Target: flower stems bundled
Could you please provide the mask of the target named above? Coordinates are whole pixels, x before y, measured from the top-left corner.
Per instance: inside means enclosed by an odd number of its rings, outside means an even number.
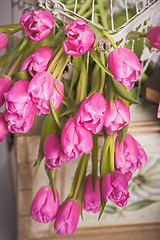
[[[50,182],[50,186],[42,186],[37,193],[32,203],[31,210],[31,216],[35,221],[46,223],[54,220],[54,230],[61,236],[74,233],[83,210],[94,213],[99,212],[99,220],[103,212],[106,202],[110,200],[120,207],[126,206],[129,196],[128,183],[133,173],[147,161],[145,152],[138,142],[127,132],[130,119],[129,102],[139,104],[129,96],[128,91],[138,79],[142,67],[137,57],[131,50],[124,48],[118,48],[111,36],[106,32],[102,32],[88,25],[80,19],[74,20],[67,29],[67,40],[64,32],[56,28],[54,36],[52,29],[54,21],[51,13],[40,10],[36,11],[32,10],[21,17],[19,25],[3,28],[8,35],[24,29],[27,33],[19,41],[9,54],[1,57],[0,62],[2,67],[0,82],[0,107],[5,102],[5,112],[0,114],[0,141],[2,142],[9,131],[13,133],[17,132],[26,133],[31,129],[34,120],[35,110],[37,115],[46,114],[42,130],[38,158],[34,165],[36,175],[41,163],[45,162],[45,170]],[[62,203],[54,183],[55,174],[64,162],[69,163],[79,158],[79,162],[75,172],[71,189],[65,201]],[[107,59],[104,53],[98,54],[98,41],[104,34],[115,48],[109,55]],[[98,137],[105,138],[100,159],[98,155]],[[91,156],[92,172],[86,175],[88,162]],[[66,79],[66,66],[69,74],[72,67],[70,80]],[[1,42],[7,42],[3,32]],[[108,24],[103,19],[104,25]],[[1,64],[3,59],[6,64]]]

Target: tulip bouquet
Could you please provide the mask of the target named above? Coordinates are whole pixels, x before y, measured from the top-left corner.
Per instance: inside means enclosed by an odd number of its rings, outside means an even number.
[[[125,206],[129,197],[128,183],[136,169],[140,169],[147,160],[146,154],[141,146],[127,131],[130,119],[129,103],[140,104],[136,100],[130,97],[128,90],[134,86],[134,82],[138,80],[142,67],[137,56],[129,48],[119,48],[107,31],[101,31],[79,19],[74,20],[68,27],[65,34],[64,29],[59,21],[55,20],[49,11],[40,10],[36,11],[32,10],[23,14],[19,24],[0,26],[0,49],[5,48],[8,36],[24,29],[24,34],[11,51],[0,58],[1,73],[0,80],[0,107],[5,103],[5,111],[0,113],[0,143],[4,139],[8,132],[15,133],[27,133],[32,127],[36,111],[37,116],[45,113],[46,117],[43,124],[37,160],[34,165],[36,176],[39,166],[43,163],[50,182],[48,186],[41,186],[32,202],[30,214],[35,221],[45,223],[54,220],[54,230],[61,236],[74,233],[80,217],[84,211],[99,212],[99,220],[108,200],[112,201],[119,207]],[[60,198],[54,182],[54,176],[64,162],[69,163],[79,158],[70,192],[63,203]],[[160,48],[160,26],[150,30],[146,36],[154,47]],[[99,39],[103,36],[107,37],[114,49],[109,53],[106,45],[106,51],[98,53]],[[98,159],[98,136],[105,138],[100,159]],[[87,164],[90,159],[92,163],[92,172],[87,174]],[[70,72],[70,68],[72,68],[70,81],[66,77],[66,71]]]

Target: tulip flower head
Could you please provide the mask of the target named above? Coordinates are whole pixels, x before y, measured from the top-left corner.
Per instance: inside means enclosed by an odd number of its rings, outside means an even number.
[[[44,142],[43,149],[44,153],[44,157],[46,158],[45,164],[51,169],[56,169],[60,167],[63,162],[63,161],[67,161],[68,163],[72,160],[63,152],[61,145],[61,139],[60,135],[59,135],[55,133],[50,133],[46,138]]]
[[[4,49],[6,46],[8,42],[8,40],[7,35],[2,32],[0,32],[0,50]]]
[[[55,221],[54,225],[54,229],[57,233],[58,235],[62,236],[68,234],[70,235],[74,233],[77,227],[79,219],[80,213],[80,207],[77,201],[72,199],[68,199],[70,200],[65,201],[62,205],[58,211]]]
[[[127,199],[130,197],[128,191],[128,184],[127,177],[119,171],[115,171],[106,175],[103,180],[102,183],[102,194],[103,198],[106,202],[109,200],[114,201],[116,205],[120,207],[124,207],[127,203]]]
[[[0,79],[0,107],[3,105],[5,101],[4,94],[5,93],[10,90],[11,86],[12,86],[12,82],[11,78],[5,75],[3,75]]]
[[[76,121],[77,125],[81,125],[85,128],[89,130],[92,130],[94,134],[95,134],[99,133],[102,129],[104,122],[106,110],[106,103],[104,97],[99,93],[94,93],[94,94],[84,100],[83,100],[76,116]]]
[[[81,126],[76,125],[76,122],[74,118],[72,118],[66,123],[62,131],[61,140],[61,142],[62,148],[65,154],[71,158],[75,159],[79,157],[80,153],[82,152],[87,154],[91,152],[93,145],[92,133],[88,130]]]
[[[88,51],[90,51],[92,47],[95,40],[95,38],[94,34],[91,29],[83,20],[79,19],[78,19],[74,21],[73,21],[69,27],[67,29],[67,35],[68,37],[66,41],[64,42],[63,43],[63,49],[66,54],[71,56],[76,57],[85,53]]]
[[[129,123],[130,119],[130,113],[128,108],[123,101],[119,99],[115,100],[113,100],[112,107],[110,110],[110,106],[109,101],[107,98],[106,103],[106,112],[104,124],[106,128],[107,133],[111,135],[115,133],[121,129],[126,125]]]
[[[2,113],[0,113],[0,143],[3,141],[6,136],[8,132],[7,123],[4,118],[4,114]]]
[[[160,101],[159,103],[157,115],[157,118],[160,118]]]
[[[28,89],[28,93],[31,94],[33,102],[35,102],[37,106],[37,111],[36,111],[38,116],[42,114],[49,114],[49,98],[52,102],[53,106],[55,110],[56,111],[59,107],[61,103],[63,98],[64,88],[63,84],[58,80],[53,78],[53,77],[50,73],[43,71],[41,72],[39,72],[34,76],[29,84]],[[57,91],[54,85],[55,84],[61,93],[61,94]]]
[[[20,23],[21,25],[27,33],[26,36],[28,36],[31,40],[36,41],[40,41],[47,37],[50,34],[54,21],[52,14],[48,11],[40,10],[36,11],[32,10],[29,12],[27,12],[23,14],[20,20]]]
[[[117,80],[118,81],[128,89],[130,89],[134,86],[134,82],[138,80],[139,76],[139,71],[142,71],[142,67],[137,56],[129,49],[125,48],[118,48],[120,49],[116,49],[109,54],[108,61],[108,66],[110,71],[113,75],[116,81]]]
[[[160,49],[160,26],[156,26],[158,27],[153,27],[150,29],[149,30],[147,34],[147,37],[151,45],[155,48]]]
[[[36,222],[47,223],[54,220],[56,216],[59,206],[59,197],[57,189],[56,192],[56,201],[55,201],[52,189],[51,187],[44,186],[42,187],[41,187],[35,196],[32,203],[30,211],[30,214],[32,217]]]
[[[6,110],[4,114],[5,119],[7,122],[8,126],[8,130],[13,133],[16,132],[20,132],[24,133],[28,132],[31,128],[33,124],[35,112],[35,104],[32,100],[31,95],[27,92],[28,84],[29,86],[29,81],[25,80],[18,80],[9,91],[4,94],[6,107]]]
[[[98,212],[100,209],[100,179],[98,176],[96,182],[95,191],[94,189],[93,180],[93,176],[92,174],[88,174],[90,175],[86,176],[83,190],[82,201],[82,209],[88,211],[88,212],[92,211],[94,213]]]
[[[40,47],[37,51],[33,53],[28,57],[25,59],[21,66],[20,71],[24,71],[24,70],[28,69],[28,71],[31,75],[32,77],[38,72],[42,71],[46,71],[48,67],[48,64],[52,56],[53,52],[51,48],[45,47]]]
[[[120,170],[123,174],[128,173],[131,175],[138,169],[142,167],[142,164],[147,162],[147,157],[145,152],[138,142],[129,134],[126,134],[126,135],[120,147],[119,146],[118,136],[116,139],[115,144],[115,162],[116,168]]]

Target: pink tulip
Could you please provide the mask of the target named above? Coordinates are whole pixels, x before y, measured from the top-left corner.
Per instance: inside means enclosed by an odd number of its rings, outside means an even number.
[[[5,119],[7,122],[8,130],[13,133],[16,132],[20,132],[24,133],[28,132],[31,128],[33,124],[35,112],[35,103],[32,101],[31,96],[27,91],[28,86],[29,82],[25,80],[18,80],[9,91],[4,94],[6,106],[6,110],[4,114]]]
[[[6,46],[8,42],[8,40],[7,35],[2,32],[0,32],[0,50],[4,49]]]
[[[119,143],[118,138],[116,138],[115,145],[115,162],[116,168],[120,170],[123,174],[128,173],[131,175],[137,170],[135,169],[141,168],[142,164],[147,162],[147,158],[146,154],[143,149],[140,145],[130,134],[126,134],[126,135],[120,147],[119,148]]]
[[[83,189],[82,202],[82,206],[83,210],[90,211],[92,211],[94,213],[98,212],[100,209],[100,204],[101,200],[100,193],[100,179],[101,178],[97,177],[95,191],[94,190],[93,180],[93,176],[94,175],[90,174],[85,178],[84,188]]]
[[[102,129],[104,123],[106,107],[106,103],[104,97],[99,93],[94,93],[94,94],[84,100],[83,101],[76,116],[76,124],[84,126],[86,129],[91,130],[92,130],[94,134],[95,134],[99,133]]]
[[[0,113],[0,143],[3,141],[7,134],[8,133],[7,124],[4,118],[4,114],[2,113]]]
[[[54,230],[58,232],[56,233],[61,236],[68,234],[70,235],[74,233],[77,227],[79,219],[80,213],[80,207],[77,201],[72,199],[68,199],[70,200],[65,201],[60,208],[57,214],[54,225]]]
[[[46,71],[48,67],[48,64],[51,58],[53,53],[52,49],[51,49],[47,47],[40,47],[37,51],[33,53],[28,57],[25,59],[21,66],[20,71],[24,71],[24,70],[28,69],[28,72],[33,76],[38,72],[42,71]]]
[[[29,83],[29,81],[25,80],[18,80],[9,91],[4,94],[5,99],[6,107],[7,112],[12,114],[16,114],[24,119],[29,117],[32,111],[33,113],[35,106],[35,105],[32,100],[30,94],[28,94],[27,90]]]
[[[60,167],[63,162],[63,161],[67,161],[68,163],[72,160],[63,152],[61,145],[61,139],[60,135],[59,135],[55,133],[50,133],[46,138],[44,142],[43,149],[44,153],[44,157],[46,158],[45,164],[51,169],[56,169]]]
[[[61,142],[62,148],[66,155],[74,159],[78,158],[81,152],[85,153],[87,154],[91,152],[93,145],[92,133],[88,130],[81,126],[76,125],[75,119],[71,118],[66,124],[63,129],[61,137]]]
[[[32,97],[33,103],[34,101],[37,105],[37,115],[46,114],[50,113],[49,112],[49,99],[52,101],[55,111],[58,109],[61,103],[63,98],[64,88],[63,84],[58,80],[53,78],[53,77],[50,73],[42,71],[42,72],[37,73],[33,78],[29,84],[28,89],[28,93],[30,93]],[[57,91],[54,85],[55,84],[61,93],[61,94]]]
[[[79,19],[78,19],[74,21],[73,21],[69,27],[67,29],[67,33],[68,39],[64,42],[63,43],[63,49],[66,54],[75,57],[83,54],[91,49],[95,40],[95,38],[94,34],[91,29],[83,20]]]
[[[20,23],[21,25],[27,33],[26,36],[28,36],[31,40],[36,41],[40,41],[47,37],[50,34],[54,21],[52,14],[48,11],[40,10],[36,11],[32,10],[29,12],[27,12],[23,14],[20,20]]]
[[[124,207],[127,203],[127,199],[130,197],[128,191],[128,182],[126,176],[124,175],[120,172],[116,170],[116,171],[113,172],[106,175],[104,178],[102,182],[102,194],[103,198],[107,203],[108,199],[115,202],[115,204],[119,206],[120,207]]]
[[[160,49],[160,26],[156,26],[158,27],[153,27],[150,29],[149,30],[147,34],[147,37],[151,45],[155,48]]]
[[[157,118],[160,118],[160,101],[159,103],[157,115]]]
[[[142,71],[142,67],[137,56],[130,50],[126,48],[119,48],[117,51],[117,49],[113,51],[109,54],[108,61],[108,66],[110,71],[113,75],[116,81],[117,80],[118,81],[128,89],[130,89],[134,86],[134,82],[139,79],[139,71]]]
[[[10,89],[12,85],[12,81],[10,77],[3,75],[0,79],[0,108],[4,103],[5,102],[4,93],[5,93],[10,90]]]
[[[36,194],[33,200],[31,207],[30,214],[32,217],[36,222],[47,223],[54,220],[56,216],[59,206],[59,197],[57,189],[56,192],[56,201],[55,201],[52,189],[50,188],[52,187],[42,186]]]
[[[18,132],[19,133],[27,133],[32,127],[34,121],[35,111],[33,111],[35,110],[31,111],[29,116],[25,118],[24,118],[19,115],[15,113],[10,113],[6,111],[4,112],[4,116],[7,123],[8,130],[12,133]]]
[[[106,112],[104,126],[105,124],[107,133],[111,135],[115,133],[121,129],[126,125],[129,123],[130,119],[130,113],[128,109],[128,108],[123,101],[119,99],[115,100],[113,100],[112,107],[110,110],[110,106],[109,101],[107,98],[106,103]]]

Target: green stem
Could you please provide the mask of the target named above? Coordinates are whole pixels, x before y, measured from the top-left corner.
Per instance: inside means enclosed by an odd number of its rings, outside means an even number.
[[[105,31],[103,31],[103,33],[111,43],[114,48],[114,49],[118,49],[118,47],[113,39],[109,33]]]
[[[11,77],[14,71],[18,65],[22,57],[22,55],[20,55],[16,60],[9,71],[7,75],[9,77]]]
[[[93,180],[94,190],[96,186],[97,175],[98,167],[98,136],[97,134],[93,134],[93,142],[92,157],[92,168]]]
[[[54,65],[60,57],[61,56],[63,52],[63,48],[60,49],[60,50],[54,58],[50,64],[47,70],[47,72],[49,72],[50,73]]]
[[[93,0],[86,0],[80,9],[77,13],[77,14],[82,16],[86,11],[89,7],[90,8],[92,1]]]
[[[81,182],[83,178],[86,167],[88,162],[89,156],[89,154],[83,154],[83,160],[79,174],[78,178],[74,192],[73,199],[76,199],[78,193],[81,183]]]
[[[100,15],[102,23],[102,26],[107,29],[108,29],[108,24],[106,15],[106,11],[104,7],[103,2],[102,0],[97,0],[98,4],[98,7],[100,8],[98,8]]]
[[[101,67],[101,79],[99,93],[103,94],[102,93],[104,88],[105,80],[105,72]],[[104,53],[101,53],[100,56],[101,61],[103,64],[104,66],[105,64],[105,60]]]
[[[110,154],[110,169],[112,173],[114,170],[114,135],[112,135],[111,138],[110,146],[109,150]]]
[[[62,74],[63,74],[63,72],[65,68],[68,63],[69,60],[71,56],[67,56],[67,57],[63,66],[57,77],[57,79],[60,79]]]

